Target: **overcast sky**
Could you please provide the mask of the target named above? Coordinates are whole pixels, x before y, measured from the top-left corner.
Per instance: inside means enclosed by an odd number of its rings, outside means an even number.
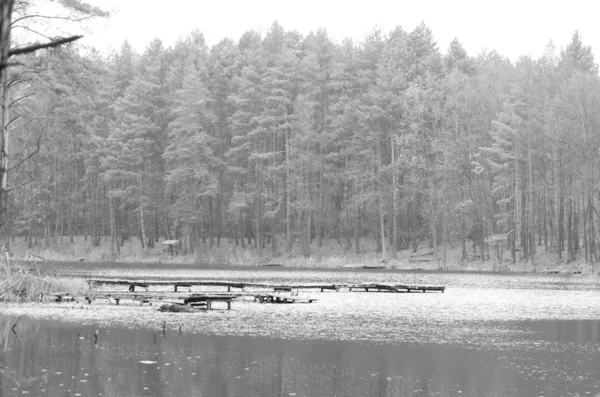
[[[600,48],[600,25],[592,0],[548,1],[516,0],[492,1],[480,0],[403,0],[389,1],[377,0],[361,1],[301,0],[295,1],[273,0],[172,0],[168,1],[136,0],[88,0],[88,2],[113,11],[115,15],[95,28],[92,34],[88,33],[83,42],[102,49],[118,48],[126,38],[140,53],[154,37],[159,37],[168,47],[179,37],[197,29],[203,32],[208,44],[212,45],[226,37],[237,40],[243,32],[252,29],[265,32],[276,19],[286,30],[297,30],[304,34],[324,27],[333,39],[338,42],[347,37],[361,41],[376,25],[386,32],[399,25],[409,32],[423,20],[432,31],[441,51],[445,53],[449,43],[456,36],[471,56],[484,49],[494,49],[513,60],[524,54],[540,56],[549,41],[553,40],[558,50],[569,42],[574,31],[578,30],[585,44],[591,45],[595,54]]]

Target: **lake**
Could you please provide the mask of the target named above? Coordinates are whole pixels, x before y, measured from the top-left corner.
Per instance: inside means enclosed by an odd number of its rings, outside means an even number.
[[[585,275],[450,273],[374,270],[321,270],[270,268],[205,268],[187,265],[170,267],[161,266],[98,264],[69,265],[55,264],[58,270],[83,276],[196,278],[266,282],[383,282],[413,284],[447,285],[446,293],[408,294],[350,292],[305,293],[320,300],[313,304],[279,305],[235,301],[231,311],[221,310],[189,314],[159,313],[151,306],[91,304],[7,304],[0,307],[0,396],[317,396],[599,396],[600,385],[600,277]]]

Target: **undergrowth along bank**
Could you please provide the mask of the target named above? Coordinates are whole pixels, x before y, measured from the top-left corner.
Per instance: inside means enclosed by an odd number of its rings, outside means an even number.
[[[150,249],[142,249],[138,239],[131,238],[122,245],[119,257],[111,255],[109,242],[102,241],[99,247],[94,247],[83,237],[76,236],[72,245],[66,237],[62,242],[58,239],[46,247],[35,246],[29,249],[21,239],[14,239],[11,243],[12,258],[16,260],[33,259],[41,259],[60,262],[106,262],[219,265],[242,266],[280,265],[285,267],[308,268],[370,267],[383,266],[387,268],[408,269],[505,272],[537,272],[552,270],[568,273],[578,272],[590,274],[596,271],[594,266],[580,262],[556,262],[553,254],[540,248],[534,262],[512,263],[507,254],[500,262],[496,259],[481,258],[470,250],[466,260],[462,258],[462,252],[459,245],[447,249],[447,259],[445,264],[440,260],[433,260],[433,256],[422,261],[422,253],[429,253],[433,250],[423,244],[416,252],[411,249],[398,251],[394,259],[388,250],[383,261],[381,252],[377,252],[375,242],[369,239],[362,239],[359,253],[347,249],[334,240],[328,240],[320,247],[314,243],[310,250],[311,255],[307,256],[298,243],[290,253],[268,246],[260,251],[250,246],[241,247],[223,239],[220,245],[198,244],[194,249],[171,256],[168,250],[159,244]]]

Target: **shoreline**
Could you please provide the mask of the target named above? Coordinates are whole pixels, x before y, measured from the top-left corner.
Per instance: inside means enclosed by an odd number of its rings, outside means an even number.
[[[193,251],[181,251],[172,255],[166,250],[158,245],[153,248],[142,248],[138,239],[131,239],[121,247],[119,256],[110,252],[110,246],[104,242],[97,246],[92,246],[83,236],[75,236],[73,243],[56,240],[51,244],[44,247],[39,245],[30,247],[22,239],[12,239],[10,247],[10,262],[31,263],[61,262],[81,265],[111,263],[118,265],[145,264],[149,267],[168,266],[230,267],[235,268],[256,267],[267,268],[350,269],[358,271],[383,269],[405,271],[433,271],[508,273],[539,273],[546,272],[596,274],[600,268],[600,264],[588,264],[581,257],[567,264],[564,260],[557,260],[554,253],[540,245],[532,261],[512,264],[512,258],[505,252],[500,259],[493,256],[482,260],[482,253],[475,253],[469,246],[466,260],[460,245],[451,245],[447,248],[445,265],[442,259],[435,260],[434,250],[427,245],[414,249],[407,248],[396,251],[395,259],[389,250],[384,254],[376,249],[376,244],[370,239],[361,240],[361,248],[359,252],[347,249],[334,240],[325,240],[322,246],[313,243],[308,256],[297,245],[289,252],[269,247],[261,250],[249,246],[241,247],[225,240],[219,245],[199,244]]]
[[[324,271],[328,270],[365,272],[374,271],[424,272],[433,273],[445,272],[450,273],[481,273],[500,274],[504,273],[517,274],[576,274],[588,275],[599,274],[600,264],[592,272],[591,265],[583,266],[579,264],[557,264],[552,267],[534,267],[527,263],[505,265],[501,267],[491,262],[472,262],[466,265],[455,264],[442,268],[433,263],[423,266],[423,264],[398,261],[384,264],[366,265],[361,264],[332,266],[327,263],[298,263],[292,260],[287,263],[268,264],[246,263],[247,264],[226,262],[223,263],[193,260],[182,258],[184,260],[162,261],[141,260],[137,258],[120,258],[120,260],[84,260],[76,258],[61,258],[59,259],[47,259],[43,261],[32,261],[24,259],[11,259],[11,267],[20,268],[34,268],[38,265],[49,264],[64,264],[69,266],[85,268],[87,266],[101,265],[103,267],[119,266],[146,265],[150,268],[161,267],[204,268],[209,269],[222,268],[239,269],[246,269],[250,268],[276,270],[282,269],[291,270],[307,270]]]

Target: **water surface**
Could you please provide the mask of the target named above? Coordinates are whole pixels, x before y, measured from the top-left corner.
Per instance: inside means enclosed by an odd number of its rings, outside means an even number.
[[[170,314],[157,312],[155,307],[124,304],[118,305],[29,304],[0,306],[1,349],[0,354],[1,396],[31,395],[150,396],[497,396],[597,396],[600,385],[600,297],[597,276],[583,276],[375,271],[202,268],[179,267],[162,269],[80,267],[68,270],[96,275],[195,278],[284,282],[352,282],[375,281],[445,285],[449,287],[445,293],[418,294],[307,292],[320,300],[308,305],[273,305],[234,301],[233,310],[218,310],[196,314]],[[93,340],[96,329],[99,336],[97,345]],[[22,316],[12,333],[10,327]]]

